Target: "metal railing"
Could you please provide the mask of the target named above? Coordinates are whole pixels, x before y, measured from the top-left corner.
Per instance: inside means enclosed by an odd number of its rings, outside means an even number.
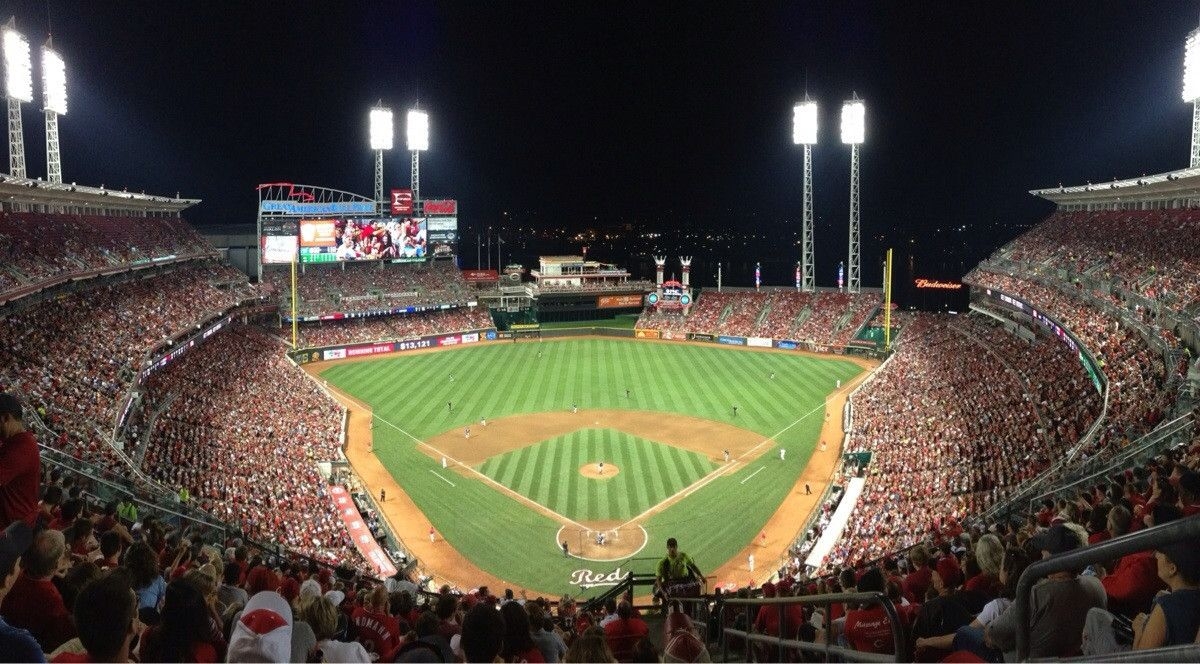
[[[750,612],[752,607],[777,606],[780,613],[780,634],[773,636],[727,627],[722,628],[722,661],[729,661],[728,650],[730,636],[743,639],[748,643],[770,644],[778,648],[825,654],[826,662],[831,655],[850,661],[873,662],[892,662],[907,655],[907,646],[905,629],[891,600],[884,594],[877,592],[856,592],[803,596],[748,599],[736,598],[722,599],[718,608],[719,624],[724,624],[724,610],[729,607],[746,607],[748,621],[747,628],[753,621]],[[826,639],[824,644],[784,637],[783,629],[787,624],[785,607],[792,605],[823,607],[829,616],[831,604],[844,602],[882,606],[888,618],[893,641],[893,654],[870,653],[830,644],[830,621],[825,622]]]
[[[1126,555],[1181,541],[1200,541],[1200,515],[1197,515],[1126,535],[1038,561],[1027,567],[1018,581],[1015,602],[1017,659],[1022,662],[1029,658],[1031,619],[1030,600],[1031,592],[1037,581],[1052,573],[1082,569],[1093,563],[1114,560]]]

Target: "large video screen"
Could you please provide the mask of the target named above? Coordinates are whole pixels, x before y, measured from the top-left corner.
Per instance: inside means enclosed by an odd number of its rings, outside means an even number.
[[[300,257],[303,262],[312,263],[369,260],[424,261],[428,254],[427,223],[425,218],[343,219],[304,219],[300,221],[299,233]]]
[[[457,217],[428,217],[428,241],[430,255],[436,258],[440,256],[452,256],[457,254],[458,236]]]

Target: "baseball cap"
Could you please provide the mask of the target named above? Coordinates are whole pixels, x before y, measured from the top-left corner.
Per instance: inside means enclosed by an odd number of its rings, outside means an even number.
[[[7,527],[0,536],[0,574],[11,569],[16,560],[28,549],[32,542],[33,536],[31,528],[23,521],[16,521]]]
[[[345,598],[345,593],[339,590],[330,590],[324,594],[324,598],[329,600],[335,608],[341,605]]]
[[[1074,550],[1080,547],[1081,543],[1078,536],[1070,529],[1061,523],[1056,524],[1033,538],[1033,543],[1039,550],[1048,552],[1054,555]]]
[[[259,662],[288,663],[291,657],[292,610],[286,600],[274,591],[261,591],[250,598],[241,616],[233,627],[228,649],[227,662]]]
[[[1191,584],[1200,579],[1200,548],[1196,547],[1194,542],[1181,541],[1157,547],[1156,550],[1165,555],[1178,569],[1181,576]]]

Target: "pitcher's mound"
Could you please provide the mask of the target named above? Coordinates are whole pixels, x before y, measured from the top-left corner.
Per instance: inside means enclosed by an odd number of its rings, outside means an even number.
[[[580,467],[579,473],[583,476],[592,479],[598,479],[602,480],[610,478],[620,473],[619,468],[613,464],[609,463],[604,463],[603,474],[600,473],[598,463],[590,463]]]

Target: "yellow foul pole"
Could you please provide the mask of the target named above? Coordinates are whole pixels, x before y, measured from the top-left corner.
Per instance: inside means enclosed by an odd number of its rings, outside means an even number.
[[[885,351],[890,350],[890,319],[891,303],[892,281],[892,249],[888,248],[886,256],[886,260],[884,280],[885,307],[884,318]]]
[[[297,349],[298,337],[297,304],[297,266],[298,254],[294,254],[291,264],[291,307],[292,329],[292,345],[293,349]]]

